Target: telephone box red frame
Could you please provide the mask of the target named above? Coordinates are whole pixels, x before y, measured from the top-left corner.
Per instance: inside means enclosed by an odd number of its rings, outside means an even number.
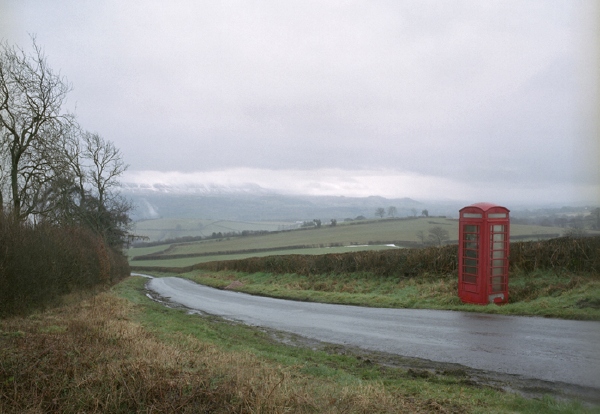
[[[461,300],[466,303],[481,304],[495,303],[500,304],[508,302],[508,280],[510,224],[509,219],[509,210],[504,207],[489,203],[478,203],[460,209],[459,230],[458,275],[459,279],[458,293]]]

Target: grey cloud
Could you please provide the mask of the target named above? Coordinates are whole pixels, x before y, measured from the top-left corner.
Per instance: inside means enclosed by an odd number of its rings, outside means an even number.
[[[589,3],[564,0],[479,2],[399,1],[348,2],[328,1],[234,1],[122,2],[114,0],[100,3],[61,0],[53,3],[26,0],[11,3],[12,15],[21,17],[7,38],[27,44],[26,32],[36,32],[50,59],[75,86],[71,100],[84,127],[111,139],[122,149],[132,169],[203,171],[243,167],[267,169],[394,169],[476,183],[514,183],[526,188],[555,182],[564,185],[586,182],[598,185],[593,166],[576,160],[597,129],[591,112],[578,110],[598,98],[580,99],[590,88],[593,77],[583,75],[581,42],[590,33],[579,24],[581,14],[590,8]]]

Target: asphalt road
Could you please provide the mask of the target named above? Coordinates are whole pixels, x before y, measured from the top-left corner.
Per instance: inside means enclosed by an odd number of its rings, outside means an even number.
[[[151,279],[146,287],[162,297],[191,309],[245,323],[293,333],[311,339],[376,351],[446,363],[456,363],[472,368],[548,381],[600,389],[600,322],[595,322],[480,314],[460,312],[404,309],[385,309],[291,301],[255,296],[237,292],[220,290],[200,285],[184,279],[169,277]]]

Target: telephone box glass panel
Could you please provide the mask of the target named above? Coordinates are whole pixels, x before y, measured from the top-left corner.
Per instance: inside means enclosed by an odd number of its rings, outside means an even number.
[[[505,235],[506,225],[490,225],[491,235],[491,248],[492,246],[491,255],[491,277],[490,281],[491,292],[494,293],[505,291],[506,277],[506,233]]]
[[[463,228],[464,232],[463,233],[464,239],[463,244],[464,252],[464,256],[462,264],[463,278],[463,282],[473,284],[477,283],[478,267],[479,263],[478,259],[479,250],[478,252],[479,242],[479,225],[465,225]]]

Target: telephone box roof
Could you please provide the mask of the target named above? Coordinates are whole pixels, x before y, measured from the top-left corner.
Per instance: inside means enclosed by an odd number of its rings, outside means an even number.
[[[478,203],[467,206],[460,210],[461,212],[463,209],[475,207],[485,212],[493,208],[499,207],[508,210],[507,208],[496,204],[484,202],[480,202],[482,203]]]

